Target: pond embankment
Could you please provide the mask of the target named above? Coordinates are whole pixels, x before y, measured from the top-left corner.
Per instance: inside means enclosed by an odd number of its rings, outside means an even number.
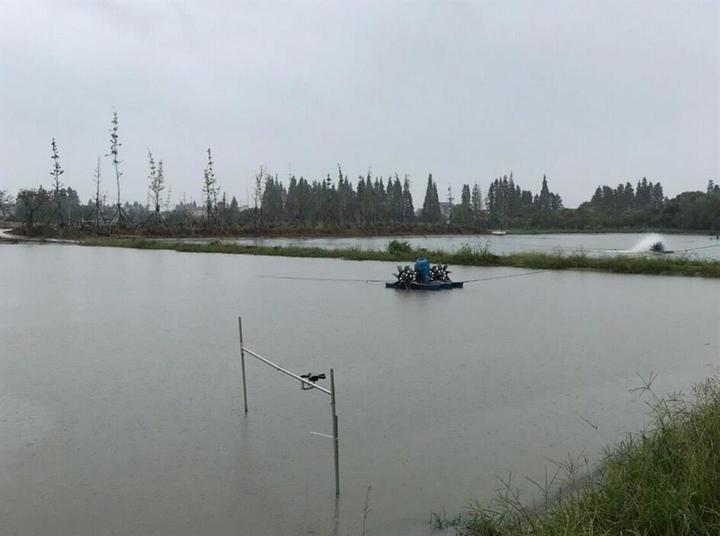
[[[82,245],[211,253],[296,257],[327,258],[397,262],[411,262],[421,255],[427,257],[434,263],[470,266],[514,267],[523,268],[561,270],[589,270],[603,272],[633,274],[696,276],[720,279],[720,261],[694,258],[690,256],[673,256],[661,254],[630,254],[596,257],[580,253],[573,254],[528,252],[497,255],[481,248],[463,247],[453,252],[415,248],[402,243],[393,243],[385,250],[368,250],[351,248],[339,249],[329,249],[314,247],[246,245],[214,241],[203,243],[191,243],[172,240],[151,240],[140,238],[87,238],[80,241]]]
[[[633,534],[700,535],[720,534],[720,450],[716,447],[720,442],[720,387],[716,379],[710,379],[695,387],[692,397],[653,398],[651,405],[654,418],[652,428],[647,432],[629,437],[610,450],[590,483],[576,488],[554,500],[540,512],[529,509],[516,500],[510,490],[489,508],[479,507],[460,520],[461,532],[469,536],[529,536]],[[566,465],[562,470],[571,471]]]

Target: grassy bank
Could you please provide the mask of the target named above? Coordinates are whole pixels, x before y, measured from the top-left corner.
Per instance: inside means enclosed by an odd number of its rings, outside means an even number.
[[[459,531],[467,536],[654,535],[720,535],[720,387],[716,380],[709,380],[695,388],[693,396],[655,400],[652,404],[654,419],[652,430],[627,439],[608,452],[592,481],[553,501],[541,511],[526,508],[513,496],[504,495],[489,508],[478,508],[453,523],[465,526]]]
[[[436,250],[413,249],[409,247],[391,247],[386,250],[330,249],[291,246],[281,247],[230,244],[216,241],[198,244],[188,243],[171,240],[150,240],[139,238],[103,238],[84,238],[80,243],[90,246],[104,246],[196,252],[297,257],[332,258],[351,260],[371,260],[397,262],[412,262],[419,256],[427,256],[433,263],[445,263],[450,265],[515,267],[537,269],[576,269],[633,274],[678,275],[720,278],[720,262],[662,255],[658,256],[636,256],[632,255],[593,257],[582,254],[519,253],[504,255],[495,255],[483,249],[462,248],[454,253]]]

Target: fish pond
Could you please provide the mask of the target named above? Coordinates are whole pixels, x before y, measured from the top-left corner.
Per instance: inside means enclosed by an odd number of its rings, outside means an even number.
[[[429,293],[386,290],[382,284],[322,279],[390,279],[392,263],[192,253],[38,244],[0,245],[0,517],[4,533],[28,535],[361,535],[401,535],[431,535],[430,513],[446,511],[450,517],[475,501],[488,502],[508,477],[528,501],[539,496],[529,479],[541,481],[564,459],[599,461],[604,447],[647,424],[646,392],[633,390],[652,374],[657,395],[685,389],[720,370],[720,281],[698,278],[616,275],[572,271],[531,273],[511,268],[455,268],[454,279],[483,279],[459,289]],[[299,383],[251,358],[246,362],[249,412],[244,416],[237,318],[243,316],[245,345],[297,373],[335,371],[340,435],[341,497],[334,494],[331,440],[316,433],[331,433],[329,398],[318,391],[301,391]]]

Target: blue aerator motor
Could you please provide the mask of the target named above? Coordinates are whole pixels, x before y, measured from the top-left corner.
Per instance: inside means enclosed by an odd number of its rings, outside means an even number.
[[[430,283],[430,263],[425,257],[421,257],[416,260],[415,265],[415,269],[421,283]]]

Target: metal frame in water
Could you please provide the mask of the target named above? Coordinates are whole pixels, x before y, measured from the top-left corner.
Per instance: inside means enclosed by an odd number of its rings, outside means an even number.
[[[339,443],[338,420],[336,409],[336,392],[334,378],[334,369],[330,368],[330,388],[329,390],[319,385],[307,378],[296,374],[280,366],[255,352],[244,345],[242,323],[242,318],[238,316],[241,359],[242,379],[243,387],[244,413],[248,415],[247,389],[246,383],[245,358],[246,353],[262,362],[283,373],[301,382],[301,387],[305,390],[317,390],[331,397],[331,406],[333,435],[316,432],[310,432],[316,435],[329,438],[333,440],[335,491],[336,495],[340,495],[339,470]]]

